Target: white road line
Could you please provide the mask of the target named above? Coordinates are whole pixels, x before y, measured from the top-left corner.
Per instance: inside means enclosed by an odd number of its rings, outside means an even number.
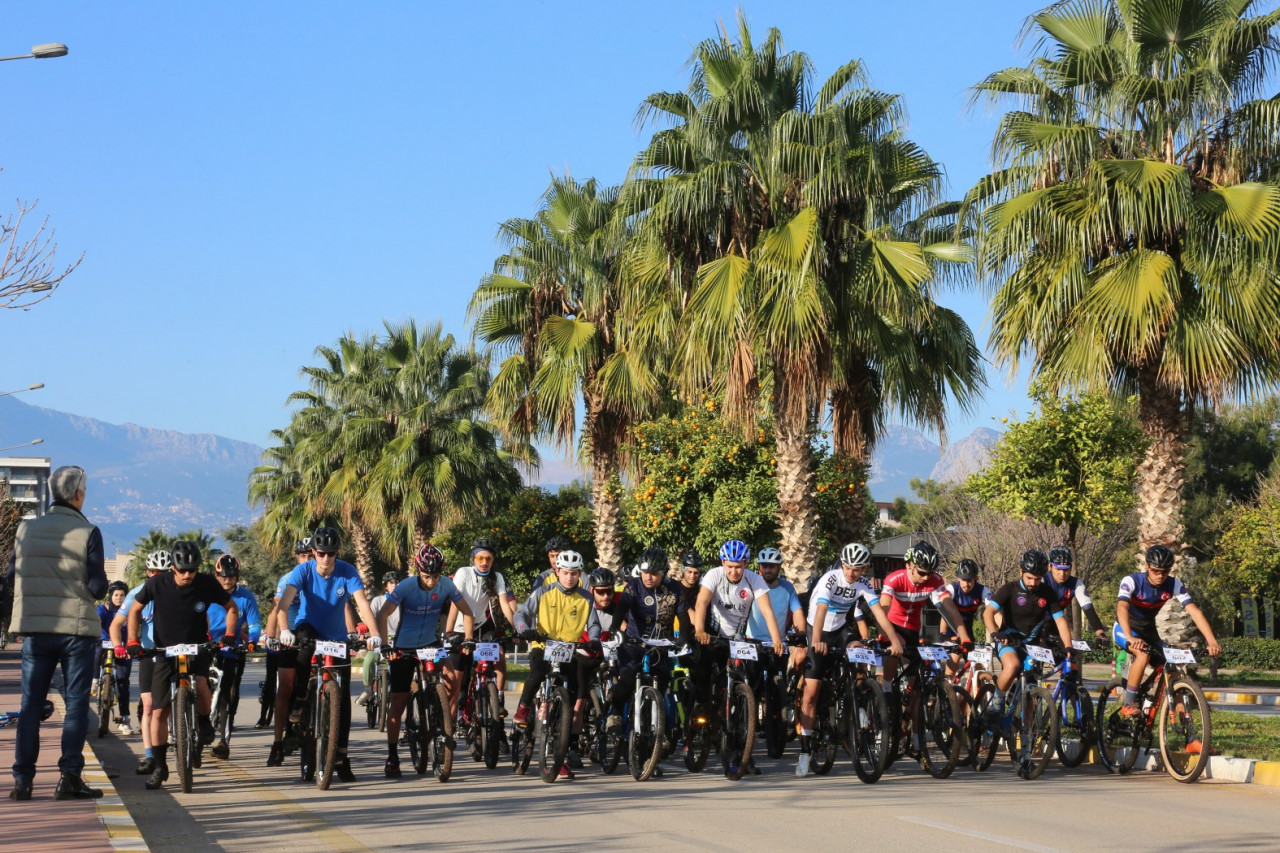
[[[1058,849],[1024,842],[1018,840],[931,820],[922,818],[900,816],[899,820],[959,834],[990,842],[1009,846],[1024,850],[1033,851],[1040,853],[1062,853]]]

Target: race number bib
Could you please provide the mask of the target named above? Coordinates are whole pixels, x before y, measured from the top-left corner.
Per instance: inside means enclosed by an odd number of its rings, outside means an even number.
[[[732,641],[730,644],[730,654],[734,659],[741,660],[758,660],[758,656],[757,647],[751,643]]]
[[[500,660],[501,656],[500,644],[496,643],[478,643],[475,647],[474,658],[478,661],[496,662]]]
[[[545,660],[554,663],[567,663],[571,661],[575,650],[574,644],[554,641],[548,641],[544,655]]]
[[[101,647],[104,649],[110,650],[114,648],[114,644],[109,640],[102,640],[101,643]]]
[[[918,648],[919,656],[922,660],[933,661],[943,661],[948,658],[948,654],[945,648],[934,646],[922,646]]]
[[[1030,658],[1036,661],[1050,665],[1054,665],[1054,658],[1052,650],[1046,647],[1031,645],[1026,645],[1025,648]]]
[[[1072,648],[1081,651],[1089,651],[1091,647],[1088,643],[1082,640],[1072,640]]]
[[[446,660],[448,656],[447,650],[442,648],[420,648],[415,651],[418,659],[424,661],[430,660],[436,662],[440,662]]]
[[[986,648],[976,648],[968,653],[968,660],[977,664],[990,667],[992,663],[992,649],[988,647]]]
[[[199,648],[197,644],[180,644],[166,647],[165,652],[167,657],[190,656],[195,656],[198,652]]]
[[[659,638],[651,639],[646,638],[642,640],[645,645],[664,648],[667,647],[673,647],[674,645],[672,640]]]
[[[1165,657],[1167,662],[1177,664],[1195,664],[1195,659],[1193,653],[1188,649],[1174,648],[1165,646],[1164,651]]]
[[[348,658],[348,649],[346,643],[337,641],[326,641],[320,640],[316,642],[315,648],[316,654],[326,656],[344,659]]]
[[[878,656],[871,649],[860,647],[846,648],[847,658],[849,662],[874,666],[879,665]]]

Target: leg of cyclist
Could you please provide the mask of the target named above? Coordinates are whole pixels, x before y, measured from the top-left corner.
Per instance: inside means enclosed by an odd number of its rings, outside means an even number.
[[[603,657],[592,657],[580,655],[575,658],[571,681],[576,683],[571,686],[571,695],[575,695],[574,717],[570,747],[567,762],[572,769],[582,769],[580,736],[585,724],[585,716],[590,686],[603,661]]]
[[[144,756],[134,771],[139,775],[148,775],[154,771],[156,765],[151,726],[151,721],[153,716],[152,697],[152,675],[154,671],[154,659],[149,657],[139,661],[139,696],[141,707],[141,713],[139,721],[144,748]]]
[[[289,714],[296,677],[296,669],[298,649],[288,648],[277,651],[277,671],[278,683],[274,699],[274,716],[273,720],[274,738],[267,764],[269,766],[282,766],[284,757],[284,733]]]
[[[208,683],[207,676],[212,660],[212,652],[202,651],[195,659],[191,666],[191,672],[197,676],[195,679],[196,687],[197,728],[199,732],[199,742],[201,746],[206,746],[214,741],[214,732],[211,720],[212,692]]]
[[[130,712],[130,683],[133,660],[128,658],[115,660],[114,665],[115,686],[121,721],[119,733],[126,736],[133,734]]]
[[[259,719],[255,724],[255,728],[262,729],[268,725],[268,717],[274,717],[274,713],[269,715],[268,710],[274,708],[277,689],[277,678],[279,658],[278,652],[268,651],[265,656],[266,673],[263,683],[261,698],[261,707]]]
[[[416,659],[407,655],[399,659],[391,660],[388,665],[388,676],[391,699],[386,728],[387,735],[388,755],[383,774],[388,778],[396,778],[401,775],[398,748],[399,737],[404,712],[409,700],[414,668],[417,664]]]
[[[548,666],[544,659],[544,650],[541,646],[530,649],[529,658],[529,671],[524,684],[513,721],[515,725],[523,728],[529,725],[532,702],[548,671]]]

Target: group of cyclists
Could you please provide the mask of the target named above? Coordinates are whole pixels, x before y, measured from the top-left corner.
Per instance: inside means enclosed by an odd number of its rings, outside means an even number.
[[[386,778],[400,778],[404,718],[424,649],[438,648],[450,719],[465,727],[476,644],[528,642],[528,671],[510,717],[514,745],[536,725],[540,689],[554,665],[572,700],[569,749],[555,775],[571,779],[592,746],[582,736],[593,724],[608,738],[630,727],[629,706],[642,665],[661,690],[670,690],[674,672],[685,673],[679,718],[704,720],[715,713],[716,690],[734,649],[750,642],[760,652],[741,662],[751,683],[774,677],[793,715],[799,743],[796,775],[808,775],[823,682],[849,649],[874,647],[882,656],[884,686],[892,683],[905,653],[921,644],[923,611],[928,603],[940,611],[950,674],[967,665],[979,612],[1000,668],[986,713],[996,719],[1033,641],[1071,655],[1070,605],[1077,602],[1098,642],[1112,641],[1132,656],[1121,715],[1136,716],[1135,698],[1153,646],[1160,646],[1154,616],[1171,598],[1180,601],[1204,636],[1210,656],[1220,652],[1216,637],[1186,587],[1170,574],[1175,554],[1160,544],[1146,551],[1146,567],[1120,581],[1114,630],[1107,632],[1065,546],[1025,551],[1014,579],[993,590],[980,583],[978,562],[961,558],[950,583],[939,572],[939,551],[923,540],[906,551],[904,565],[873,587],[869,547],[847,543],[830,568],[815,575],[803,595],[783,575],[784,556],[772,546],[755,554],[739,539],[724,542],[710,568],[691,550],[681,554],[675,572],[665,550],[649,547],[632,567],[596,567],[583,582],[584,558],[563,536],[546,542],[548,565],[522,603],[497,567],[498,547],[483,537],[472,544],[470,564],[449,574],[442,551],[427,543],[412,557],[410,577],[389,572],[372,602],[356,567],[337,558],[342,542],[336,528],[322,527],[295,546],[295,566],[279,578],[271,608],[262,618],[251,590],[239,583],[240,564],[232,554],[219,556],[212,576],[198,573],[202,554],[193,542],[181,542],[146,557],[147,580],[132,589],[115,582],[99,614],[116,663],[121,734],[132,733],[127,675],[132,660],[139,659],[140,729],[145,751],[136,772],[148,776],[146,788],[160,789],[168,777],[170,657],[144,651],[194,643],[201,648],[192,661],[200,745],[222,760],[230,756],[229,729],[213,731],[207,674],[215,653],[234,720],[245,651],[262,640],[268,664],[258,728],[274,727],[267,766],[281,766],[294,747],[289,738],[314,696],[313,649],[336,642],[364,655],[366,689],[355,702],[369,702],[370,674],[384,658],[390,698],[386,713]],[[356,781],[347,753],[352,711],[349,659],[331,661],[348,675],[339,679],[340,713],[333,774],[346,783]],[[606,660],[610,684],[599,719],[591,721],[590,693]],[[499,714],[506,722],[506,655],[496,660]],[[668,726],[666,750],[697,748],[676,726]],[[548,660],[547,645],[573,644],[569,662]],[[314,777],[316,757],[302,749],[302,779]],[[670,649],[656,663],[646,650],[656,643]],[[743,772],[760,773],[751,760]]]

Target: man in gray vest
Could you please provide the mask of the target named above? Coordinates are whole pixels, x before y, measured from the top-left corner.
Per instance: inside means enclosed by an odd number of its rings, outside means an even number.
[[[22,711],[17,728],[11,800],[30,800],[38,755],[40,715],[56,668],[62,666],[65,685],[65,714],[59,763],[61,777],[54,792],[57,800],[101,797],[102,790],[90,788],[81,778],[84,762],[83,753],[88,723],[89,692],[99,653],[100,626],[94,603],[107,591],[102,533],[81,514],[85,498],[85,471],[75,465],[56,468],[49,481],[53,502],[46,516],[24,522],[17,531],[14,556],[15,590],[12,630],[24,637],[22,664]]]

